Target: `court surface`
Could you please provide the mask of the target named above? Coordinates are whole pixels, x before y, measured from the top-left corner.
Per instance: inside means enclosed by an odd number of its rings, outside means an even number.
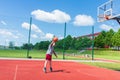
[[[43,68],[44,60],[14,60],[0,59],[0,80],[120,80],[120,73],[119,71],[115,71],[101,68],[90,66],[83,64],[79,62],[67,61],[53,61],[53,72],[51,72],[50,73],[49,68],[47,68],[47,73],[45,73],[43,72]],[[46,66],[48,67],[50,66]]]

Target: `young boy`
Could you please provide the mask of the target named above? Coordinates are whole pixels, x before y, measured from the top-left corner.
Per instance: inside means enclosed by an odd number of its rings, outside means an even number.
[[[52,73],[52,54],[53,52],[57,59],[57,56],[54,50],[55,42],[56,41],[52,41],[48,48],[47,52],[46,53],[46,59],[44,65],[43,71],[46,73],[46,68],[48,61],[50,66],[50,70]]]

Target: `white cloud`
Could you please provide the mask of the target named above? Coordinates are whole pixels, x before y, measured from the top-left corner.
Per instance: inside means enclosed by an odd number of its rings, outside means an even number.
[[[38,25],[32,24],[31,29],[33,31],[37,33],[40,33],[38,34],[32,34],[31,37],[34,38],[39,38],[49,40],[47,39],[52,39],[54,35],[55,34],[48,33],[44,34],[46,33],[42,32],[42,30],[41,30],[36,26]],[[22,22],[22,27],[28,30],[29,30],[30,24],[25,22],[23,24]],[[39,36],[41,37],[38,37]]]
[[[42,30],[41,30],[37,27],[38,26],[34,24],[33,23],[31,27],[32,31],[37,32],[35,34],[31,34],[31,38],[43,40],[52,40],[52,39],[54,35],[55,34],[42,32]],[[23,24],[22,22],[22,27],[28,30],[29,28],[29,23],[24,22]],[[63,38],[62,36],[61,38]]]
[[[44,33],[40,30],[42,29],[38,29],[40,28],[36,25],[34,24],[31,25],[31,30],[38,33],[42,34]],[[29,30],[30,24],[26,22],[24,22],[23,24],[22,22],[22,27],[28,30]]]
[[[0,29],[0,35],[3,37],[8,37],[15,38],[15,39],[19,38],[19,37],[13,34],[13,33],[6,29]]]
[[[75,21],[72,23],[76,26],[90,26],[94,25],[95,21],[94,20],[91,16],[85,15],[78,15],[75,17]]]
[[[70,15],[68,15],[68,14],[64,12],[59,10],[55,10],[51,12],[46,12],[42,10],[35,10],[33,11],[32,11],[31,15],[32,15],[38,20],[47,22],[58,23],[64,23],[70,21],[71,19]]]
[[[113,27],[105,24],[101,24],[103,25],[100,25],[100,28],[107,31],[111,29],[113,29]]]
[[[64,37],[62,36],[60,36],[59,39],[64,39]]]
[[[24,22],[23,24],[22,22],[22,27],[28,30],[29,30],[29,25],[30,27],[29,23]]]
[[[8,24],[4,21],[2,21],[0,22],[4,25],[6,25]]]
[[[35,34],[32,34],[31,37],[33,38],[37,38],[39,37]]]
[[[52,39],[54,35],[55,34],[50,33],[46,33],[46,34],[40,36],[40,39],[45,40],[52,40]]]
[[[31,29],[36,32],[39,33],[44,33],[34,24],[32,24],[32,28]]]
[[[47,33],[46,32],[45,38],[48,39],[52,39],[54,35],[55,34]]]

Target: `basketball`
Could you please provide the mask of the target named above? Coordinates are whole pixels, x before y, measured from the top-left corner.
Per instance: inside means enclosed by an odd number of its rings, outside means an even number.
[[[56,38],[55,36],[53,39],[54,42],[57,42],[58,40],[57,36]]]

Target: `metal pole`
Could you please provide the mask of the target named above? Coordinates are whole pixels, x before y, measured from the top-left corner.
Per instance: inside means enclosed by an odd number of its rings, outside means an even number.
[[[28,43],[28,47],[27,54],[27,58],[29,58],[29,54],[30,46],[30,40],[31,30],[32,18],[31,16],[30,18],[30,25],[29,30]]]
[[[64,32],[64,36],[63,47],[63,59],[65,59],[65,43],[66,31],[66,23],[65,21]]]
[[[94,60],[94,26],[92,26],[92,60]]]

